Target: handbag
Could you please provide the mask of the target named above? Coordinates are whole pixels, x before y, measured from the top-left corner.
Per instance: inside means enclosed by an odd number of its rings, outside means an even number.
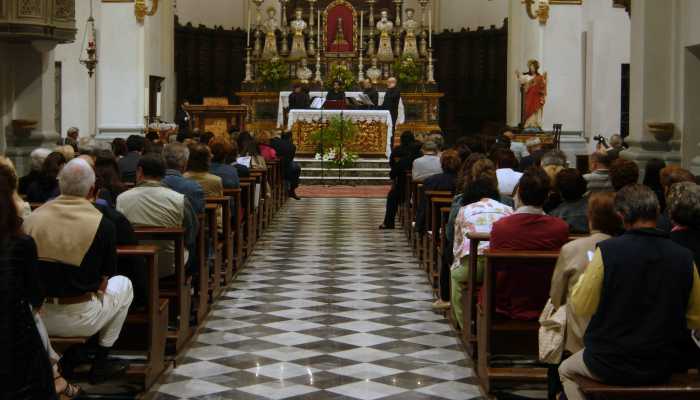
[[[566,325],[567,314],[566,311],[566,306],[562,306],[556,309],[550,298],[546,304],[539,319],[540,326],[538,334],[539,344],[539,358],[541,362],[548,364],[559,364],[561,361],[565,343]]]

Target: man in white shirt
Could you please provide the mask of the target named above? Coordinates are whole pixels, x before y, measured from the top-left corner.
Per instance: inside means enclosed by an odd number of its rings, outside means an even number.
[[[439,174],[443,172],[441,165],[440,158],[438,154],[438,148],[437,144],[431,141],[428,141],[423,144],[422,149],[423,156],[415,160],[414,159],[412,170],[412,177],[414,181],[423,181],[427,178],[433,175]]]
[[[518,163],[516,158],[512,151],[504,149],[499,149],[494,152],[493,159],[496,165],[499,193],[506,196],[512,196],[515,188],[519,181],[522,175],[523,174],[514,170],[517,168]]]

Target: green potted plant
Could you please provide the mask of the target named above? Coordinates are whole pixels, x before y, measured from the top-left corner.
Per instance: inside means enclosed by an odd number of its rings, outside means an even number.
[[[420,81],[421,75],[421,66],[415,62],[415,60],[410,56],[403,56],[394,62],[393,68],[393,72],[399,83],[404,88],[414,87]]]
[[[328,125],[311,134],[311,139],[316,145],[318,149],[315,159],[327,162],[336,168],[348,168],[356,161],[358,157],[356,153],[350,150],[349,144],[353,142],[358,132],[358,127],[351,121],[347,119],[343,119],[339,116],[335,116],[330,119]]]
[[[352,89],[356,83],[355,76],[351,70],[347,66],[343,64],[337,64],[332,66],[329,72],[324,86],[328,90],[332,89],[334,81],[339,81],[341,84],[341,88],[346,91]]]
[[[287,64],[277,58],[273,58],[260,64],[259,71],[264,89],[279,90],[289,84],[288,69]]]

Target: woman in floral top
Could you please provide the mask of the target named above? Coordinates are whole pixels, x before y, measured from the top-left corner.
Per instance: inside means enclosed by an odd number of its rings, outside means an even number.
[[[451,270],[451,304],[456,320],[461,327],[462,317],[462,291],[468,280],[468,271],[470,240],[466,236],[471,232],[489,233],[493,223],[504,217],[513,213],[512,208],[499,202],[500,198],[495,170],[490,160],[480,160],[472,167],[472,180],[466,184],[462,200],[464,205],[460,210],[455,221],[454,242],[453,248],[454,260]],[[477,271],[477,280],[480,281],[483,273],[483,260],[480,256]],[[488,248],[489,242],[480,242],[479,247],[479,255],[483,254],[483,250]]]

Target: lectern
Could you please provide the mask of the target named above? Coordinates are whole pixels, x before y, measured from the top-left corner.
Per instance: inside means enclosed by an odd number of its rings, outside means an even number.
[[[204,98],[203,105],[189,105],[184,108],[190,115],[190,130],[197,128],[202,132],[211,132],[216,136],[223,136],[227,137],[229,129],[235,126],[240,131],[245,130],[245,122],[248,110],[248,106],[244,105],[229,105],[227,98]]]

